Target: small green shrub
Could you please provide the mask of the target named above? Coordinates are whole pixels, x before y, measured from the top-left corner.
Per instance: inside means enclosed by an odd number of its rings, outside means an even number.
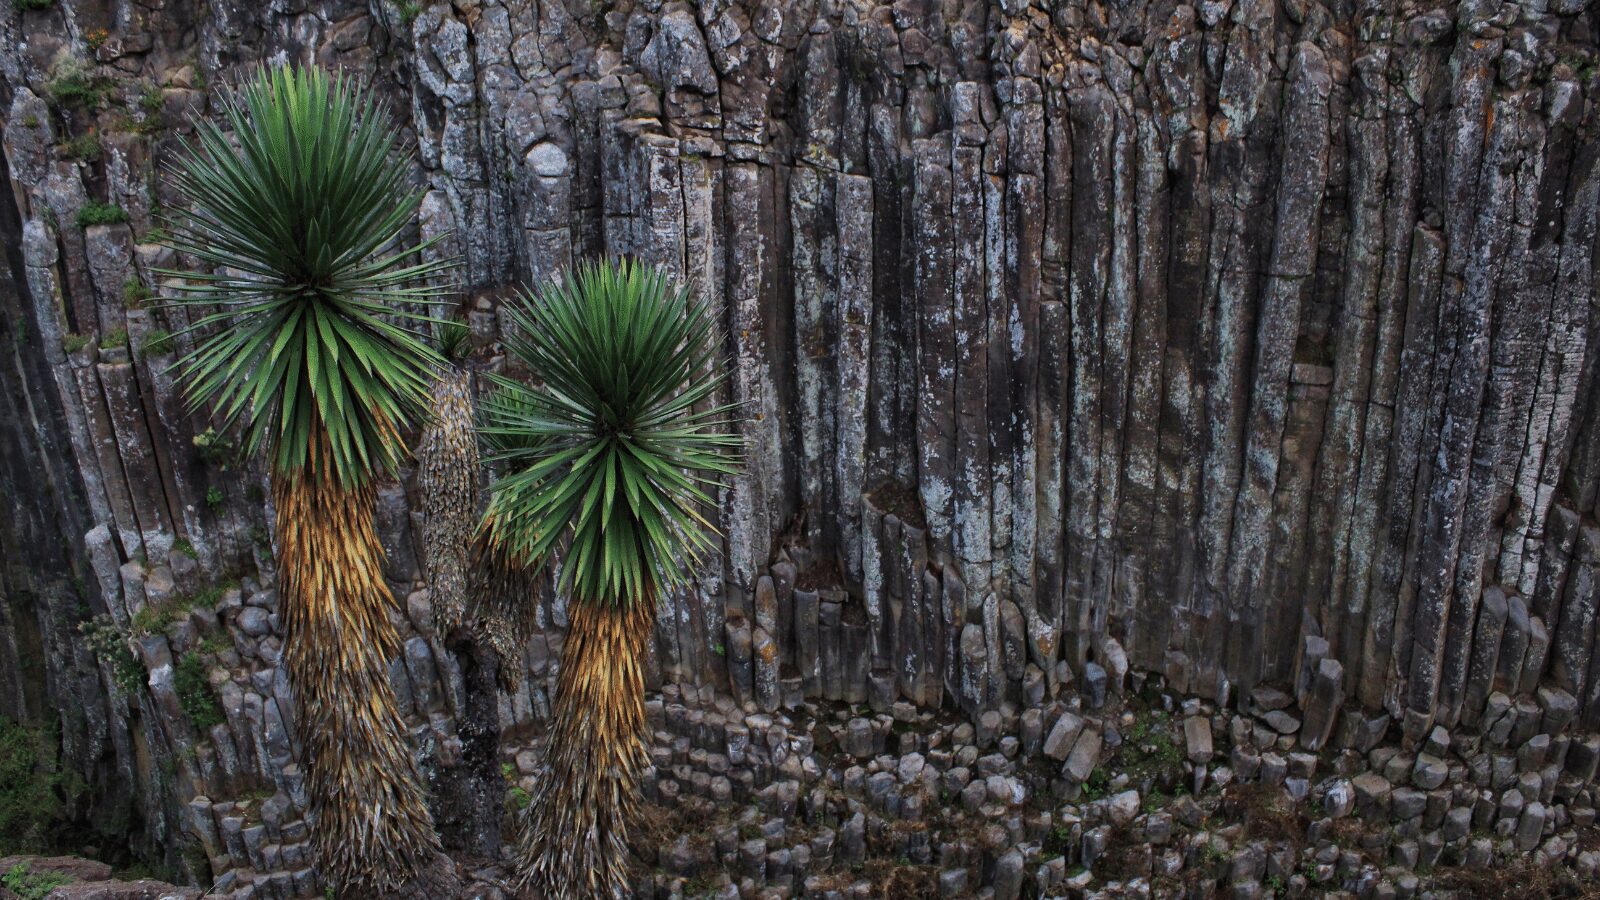
[[[122,291],[125,306],[130,309],[135,309],[140,307],[155,294],[136,276],[131,276],[123,282]]]
[[[205,639],[195,646],[192,652],[205,657],[215,657],[230,650],[234,649],[234,644],[228,639],[218,636],[213,636]]]
[[[1173,783],[1183,781],[1183,754],[1176,742],[1170,715],[1159,709],[1151,709],[1141,715],[1125,737],[1119,757],[1121,768],[1136,779],[1147,777]]]
[[[192,444],[195,448],[197,456],[205,463],[225,468],[230,461],[235,457],[236,449],[232,442],[211,427],[207,427],[204,431],[197,434],[192,438]]]
[[[110,669],[113,682],[125,693],[132,692],[147,680],[145,668],[129,647],[125,636],[108,615],[101,615],[79,625],[79,632],[84,635],[86,644],[93,654]]]
[[[125,328],[118,328],[104,334],[101,338],[100,345],[102,349],[125,348],[128,344],[128,335]]]
[[[18,863],[0,877],[0,885],[6,888],[20,900],[42,900],[56,888],[70,883],[74,880],[69,876],[60,873],[48,872],[32,873],[24,864]]]
[[[1106,796],[1109,788],[1110,774],[1106,769],[1097,766],[1090,774],[1083,784],[1082,789],[1082,796],[1085,801],[1092,802]]]
[[[174,670],[174,689],[182,708],[196,729],[203,732],[224,721],[223,713],[209,682],[209,669],[199,653],[189,653],[182,656]]]
[[[141,94],[138,101],[140,108],[148,114],[157,114],[162,111],[164,104],[164,92],[160,86],[151,84]]]
[[[55,0],[13,0],[14,9],[19,12],[34,11],[41,11],[51,8],[54,4]]]
[[[202,886],[214,884],[215,876],[208,857],[203,846],[195,841],[184,842],[180,851],[180,856],[188,874],[187,878],[180,876],[169,879],[175,883],[194,882]]]
[[[117,131],[145,136],[158,134],[165,128],[165,124],[160,114],[147,114],[142,117],[136,117],[130,114],[123,113],[116,116],[112,127]]]
[[[502,762],[501,767],[501,774],[507,784],[507,800],[513,809],[520,811],[527,808],[531,803],[531,796],[528,791],[518,784],[518,773],[515,767],[509,763]]]
[[[91,201],[79,209],[76,215],[76,222],[79,227],[86,228],[95,225],[124,223],[128,221],[127,212],[119,205],[112,203],[103,203],[96,201]]]
[[[402,23],[408,26],[412,24],[425,7],[422,3],[416,2],[412,0],[398,0],[397,9]]]
[[[226,499],[224,493],[216,485],[208,488],[205,498],[206,505],[214,512],[219,512],[224,504]]]
[[[512,786],[508,792],[508,801],[514,810],[519,811],[526,810],[531,803],[531,796],[527,790],[519,786]]]
[[[170,626],[193,610],[200,608],[214,609],[227,589],[233,586],[232,581],[207,586],[188,594],[176,595],[160,603],[146,605],[134,615],[130,624],[134,636],[140,636],[165,633]]]
[[[62,155],[67,159],[82,162],[89,162],[97,159],[103,154],[103,146],[97,135],[91,132],[71,139],[64,146]]]
[[[63,350],[69,354],[78,352],[85,348],[91,341],[91,337],[81,334],[69,333],[64,335],[62,340]]]
[[[56,766],[54,731],[47,727],[31,727],[0,717],[0,855],[46,850],[52,828],[60,821],[61,801],[58,790],[65,783]],[[16,869],[5,874],[0,883],[14,892],[28,896],[13,885]]]
[[[46,94],[56,103],[64,105],[79,105],[93,109],[103,104],[115,90],[114,82],[108,77],[94,73],[92,69],[81,62],[69,57],[58,63],[45,87]]]
[[[145,356],[162,356],[172,353],[175,347],[175,342],[171,333],[163,330],[158,330],[148,333],[142,346],[142,350]]]
[[[1047,859],[1058,856],[1065,856],[1070,854],[1074,846],[1072,829],[1066,825],[1057,825],[1046,835],[1041,845],[1041,858]]]

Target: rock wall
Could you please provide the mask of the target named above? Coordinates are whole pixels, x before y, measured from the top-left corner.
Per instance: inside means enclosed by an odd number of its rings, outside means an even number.
[[[483,364],[496,366],[497,308],[512,286],[594,253],[631,253],[672,268],[723,311],[729,398],[746,404],[747,471],[720,496],[724,549],[688,590],[666,600],[655,650],[659,681],[709,684],[768,711],[801,697],[983,709],[1119,690],[1129,669],[1159,673],[1174,690],[1231,703],[1262,684],[1296,693],[1322,739],[1357,747],[1396,720],[1410,740],[1528,703],[1586,731],[1600,726],[1600,661],[1591,665],[1600,559],[1600,391],[1595,391],[1596,17],[1582,0],[1446,3],[1219,0],[1205,3],[961,2],[415,2],[42,0],[0,7],[0,116],[8,175],[3,434],[7,496],[0,713],[34,719],[57,709],[74,764],[108,784],[168,741],[159,713],[122,707],[75,626],[97,614],[129,633],[140,610],[236,576],[271,576],[260,475],[182,405],[167,365],[189,344],[182,312],[152,305],[153,268],[172,262],[150,233],[170,199],[157,172],[220,89],[258,62],[295,58],[348,67],[379,84],[416,155],[423,235],[449,231]],[[385,486],[379,508],[395,582],[420,585],[406,482]],[[171,793],[145,759],[144,818],[155,821]],[[540,616],[558,640],[564,607],[543,597]]]

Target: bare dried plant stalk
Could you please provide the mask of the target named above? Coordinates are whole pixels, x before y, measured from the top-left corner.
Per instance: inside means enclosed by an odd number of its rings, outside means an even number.
[[[432,390],[431,420],[422,435],[417,451],[423,545],[430,586],[430,601],[438,634],[446,636],[465,623],[466,611],[469,549],[477,524],[479,453],[475,427],[471,370],[452,368],[441,373]]]
[[[342,896],[374,897],[427,889],[412,879],[414,872],[427,879],[442,857],[417,766],[388,676],[388,661],[400,654],[400,641],[388,615],[395,602],[382,575],[383,552],[373,523],[376,489],[371,483],[348,489],[330,475],[318,478],[313,467],[274,478],[275,528],[280,554],[279,584],[284,627],[284,656],[294,690],[296,722],[306,751],[308,793],[313,802],[312,841],[324,880],[339,887]]]
[[[470,575],[467,590],[467,618],[499,659],[498,678],[500,689],[508,693],[516,693],[524,677],[524,650],[535,632],[537,599],[535,595],[536,579],[531,568],[515,561],[485,533],[479,533],[473,541],[468,554]]]
[[[498,683],[507,693],[514,693],[521,683],[523,650],[534,631],[534,579],[478,530],[478,478],[480,461],[470,369],[449,369],[437,379],[432,392],[431,417],[418,445],[420,508],[424,516],[423,547],[430,583],[430,601],[438,634],[447,639],[458,629],[465,629],[486,643],[498,658]]]
[[[655,619],[654,596],[620,607],[575,602],[562,660],[544,762],[520,838],[519,857],[520,889],[546,898],[620,898],[632,895],[627,831],[637,819],[640,806],[638,782],[647,763],[644,666]]]

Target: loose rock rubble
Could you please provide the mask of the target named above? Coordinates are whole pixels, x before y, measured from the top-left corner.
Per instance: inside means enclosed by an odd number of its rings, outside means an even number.
[[[1320,716],[1316,691],[1260,686],[1239,700],[1239,711],[1175,692],[1159,677],[1133,672],[1104,682],[1104,703],[1073,691],[1043,692],[1032,705],[1004,703],[971,719],[958,711],[931,711],[878,692],[870,703],[794,698],[768,711],[754,698],[685,683],[664,685],[648,700],[652,766],[644,785],[651,812],[638,837],[641,896],[1215,896],[1412,896],[1425,891],[1473,890],[1470,873],[1552,879],[1590,877],[1600,865],[1600,833],[1595,828],[1600,736],[1572,732],[1573,700],[1557,689],[1517,698],[1491,691],[1475,727],[1437,728],[1410,746],[1388,720],[1343,711],[1330,735],[1305,727]],[[305,796],[281,674],[274,596],[248,579],[212,594],[140,641],[152,704],[185,728],[186,707],[167,672],[188,654],[204,653],[222,719],[180,753],[174,772],[194,795],[181,812],[179,832],[203,849],[218,897],[305,898],[323,893],[306,840]],[[429,771],[454,765],[452,700],[462,689],[450,656],[433,652],[424,596],[412,595],[407,658],[392,670]],[[555,671],[548,664],[530,672],[523,700],[508,697],[504,757],[511,810],[538,777],[540,732]],[[468,896],[503,897],[505,864],[479,860]],[[253,635],[251,610],[265,614],[269,632]],[[559,631],[540,635],[559,648]]]
[[[1021,711],[1006,705],[980,726],[899,703],[882,712],[830,704],[777,714],[747,712],[729,698],[687,686],[668,686],[650,706],[655,735],[648,792],[658,809],[642,851],[657,869],[639,889],[642,896],[683,897],[1258,896],[1471,896],[1485,884],[1451,868],[1514,872],[1528,884],[1551,886],[1594,876],[1600,859],[1592,776],[1600,741],[1551,740],[1537,718],[1513,744],[1514,725],[1454,739],[1441,728],[1432,737],[1443,758],[1386,744],[1314,753],[1274,724],[1282,715],[1218,712],[1211,704],[1171,694],[1150,680],[1117,712],[1079,714],[1070,703]],[[1063,723],[1099,749],[1084,778],[1042,748],[1041,729],[1059,735]],[[1561,758],[1538,753],[1561,744]]]

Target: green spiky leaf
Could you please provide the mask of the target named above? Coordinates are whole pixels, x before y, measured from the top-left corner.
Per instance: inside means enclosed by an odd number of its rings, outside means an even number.
[[[500,376],[489,376],[495,388],[481,405],[481,434],[509,472],[495,484],[484,526],[490,537],[513,557],[539,567],[559,552],[563,588],[580,601],[624,605],[683,580],[687,562],[712,546],[712,530],[703,513],[716,486],[738,466],[739,437],[728,432],[736,407],[715,402],[715,394],[727,375],[717,372],[715,320],[709,308],[657,269],[628,261],[584,264],[508,307],[505,348],[533,376],[532,386]]]
[[[275,470],[286,475],[313,462],[352,486],[395,467],[403,452],[397,435],[424,411],[433,370],[442,361],[416,328],[429,318],[417,311],[451,289],[438,278],[454,261],[423,259],[440,237],[416,245],[405,242],[422,196],[408,187],[408,164],[398,155],[386,107],[351,79],[315,68],[283,66],[262,69],[221,103],[221,122],[201,121],[170,176],[186,206],[165,217],[166,245],[200,263],[201,271],[161,271],[182,280],[183,290],[172,302],[197,307],[195,348],[175,362],[192,409],[213,408],[225,428],[243,423],[245,451],[267,450]]]

